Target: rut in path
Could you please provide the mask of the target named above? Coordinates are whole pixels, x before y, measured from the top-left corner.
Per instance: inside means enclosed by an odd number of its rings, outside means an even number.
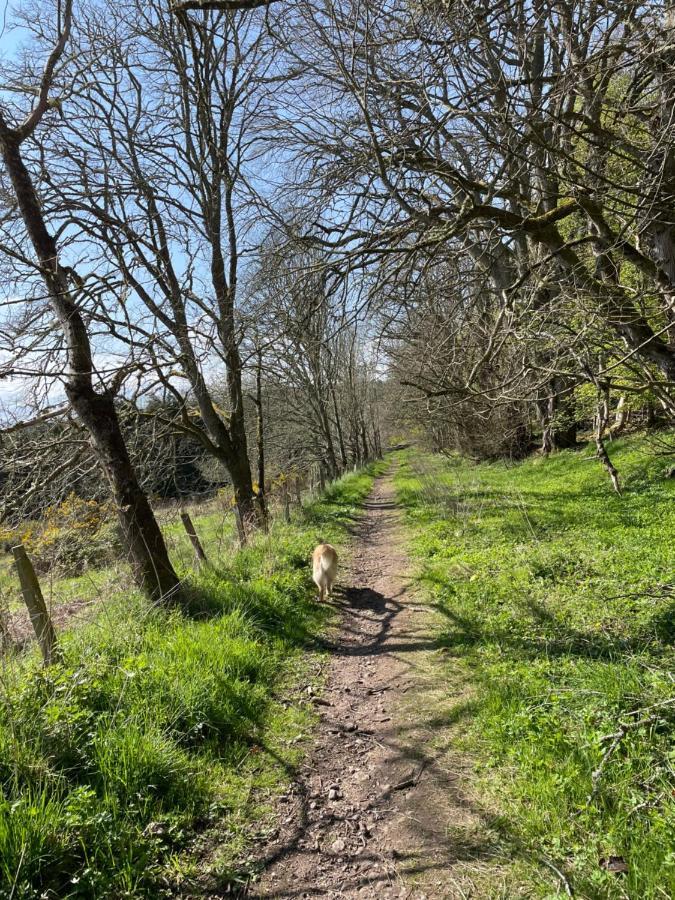
[[[249,898],[407,898],[411,900],[466,896],[452,872],[459,855],[448,836],[448,828],[472,827],[477,816],[460,795],[461,772],[448,770],[447,755],[437,747],[437,730],[427,714],[414,703],[420,684],[420,664],[435,648],[428,610],[414,603],[399,512],[390,475],[377,480],[357,528],[348,567],[340,573],[334,603],[339,607],[340,623],[327,642],[331,655],[326,687],[321,700],[322,715],[314,743],[284,808],[281,833],[266,849],[262,879],[249,887]]]

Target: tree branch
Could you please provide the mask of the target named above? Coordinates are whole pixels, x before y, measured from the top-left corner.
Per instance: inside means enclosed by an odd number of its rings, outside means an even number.
[[[72,0],[66,0],[63,25],[57,41],[45,64],[40,84],[37,104],[21,125],[14,130],[15,139],[20,143],[30,136],[41,120],[43,115],[49,106],[49,92],[52,86],[55,68],[64,50],[70,34],[72,19]]]
[[[220,11],[240,11],[251,10],[267,6],[278,0],[184,0],[174,4],[172,8],[173,13],[181,13],[189,11],[209,10]]]

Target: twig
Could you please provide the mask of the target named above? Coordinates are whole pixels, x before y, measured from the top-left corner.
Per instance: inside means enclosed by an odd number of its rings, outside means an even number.
[[[604,753],[597,768],[592,772],[592,790],[588,798],[588,802],[592,801],[597,793],[601,776],[609,760],[621,742],[628,732],[644,725],[648,725],[657,720],[658,714],[654,711],[651,715],[642,717],[633,721],[620,723],[618,730],[601,738],[601,743],[611,741]],[[627,715],[639,715],[650,710],[660,710],[675,703],[675,698],[669,699],[635,711]]]
[[[574,893],[570,883],[568,879],[562,871],[551,861],[542,855],[538,857],[541,862],[553,871],[559,878],[568,896],[573,897]]]
[[[26,844],[23,845],[22,850],[12,886],[11,891],[9,895],[9,900],[13,900],[17,886],[20,873],[23,863],[26,850]]]

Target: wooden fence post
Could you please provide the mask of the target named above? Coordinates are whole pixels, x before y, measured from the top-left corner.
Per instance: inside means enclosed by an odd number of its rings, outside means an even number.
[[[194,550],[198,568],[200,568],[208,562],[206,555],[189,513],[185,510],[180,510],[180,516],[181,520],[187,534],[192,544]]]
[[[28,609],[30,618],[42,653],[45,665],[49,665],[58,658],[59,654],[54,627],[48,612],[34,568],[22,545],[16,545],[12,550],[24,600]]]

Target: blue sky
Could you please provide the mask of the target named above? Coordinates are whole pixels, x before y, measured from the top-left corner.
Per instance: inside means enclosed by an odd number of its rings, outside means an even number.
[[[30,48],[32,36],[28,29],[11,27],[16,0],[0,0],[0,62],[9,63],[21,48]],[[273,157],[267,155],[257,160],[253,157],[247,165],[247,178],[262,194],[274,188],[282,178],[284,157],[278,154]],[[25,394],[31,387],[31,377],[0,379],[0,422],[9,417],[12,411],[21,415],[26,405]],[[104,377],[128,358],[126,345],[118,345],[108,335],[98,334],[92,339],[96,364]],[[101,255],[106,253],[99,247],[93,248],[89,259],[86,241],[80,237],[77,244],[61,250],[66,262],[73,265],[85,277],[93,259],[97,268],[101,267]],[[256,225],[250,232],[247,224],[242,226],[240,240],[242,246],[250,245],[255,246],[268,226],[253,215]],[[214,353],[213,358],[204,360],[204,373],[209,380],[216,381],[222,379],[222,364]],[[240,275],[241,301],[246,285],[246,278],[253,264],[249,256],[241,261]],[[180,278],[187,263],[185,254],[179,246],[173,249],[174,262]],[[48,398],[59,403],[63,396],[59,379],[55,378]],[[126,305],[127,312],[132,306],[138,309],[138,320],[149,314],[132,294]],[[204,296],[209,294],[208,267],[201,286]],[[39,49],[36,65],[39,70],[43,64],[44,49]],[[0,286],[0,296],[16,289],[13,285]],[[200,264],[197,260],[194,274],[197,279],[201,271]],[[339,213],[341,200],[337,199],[335,208]],[[0,103],[3,98],[3,87],[0,82]],[[242,211],[247,209],[246,197],[242,203]],[[0,350],[0,365],[3,362]]]
[[[17,26],[12,24],[14,3],[10,3],[9,0],[0,0],[0,53],[4,58],[11,57],[18,47],[26,43],[30,36],[26,29]]]
[[[6,0],[0,0],[0,60],[10,59],[22,45],[26,44],[31,37],[25,29],[11,25],[13,4]],[[8,404],[14,407],[19,403],[25,387],[24,380],[6,379],[0,381],[0,419],[3,418],[3,406]]]

